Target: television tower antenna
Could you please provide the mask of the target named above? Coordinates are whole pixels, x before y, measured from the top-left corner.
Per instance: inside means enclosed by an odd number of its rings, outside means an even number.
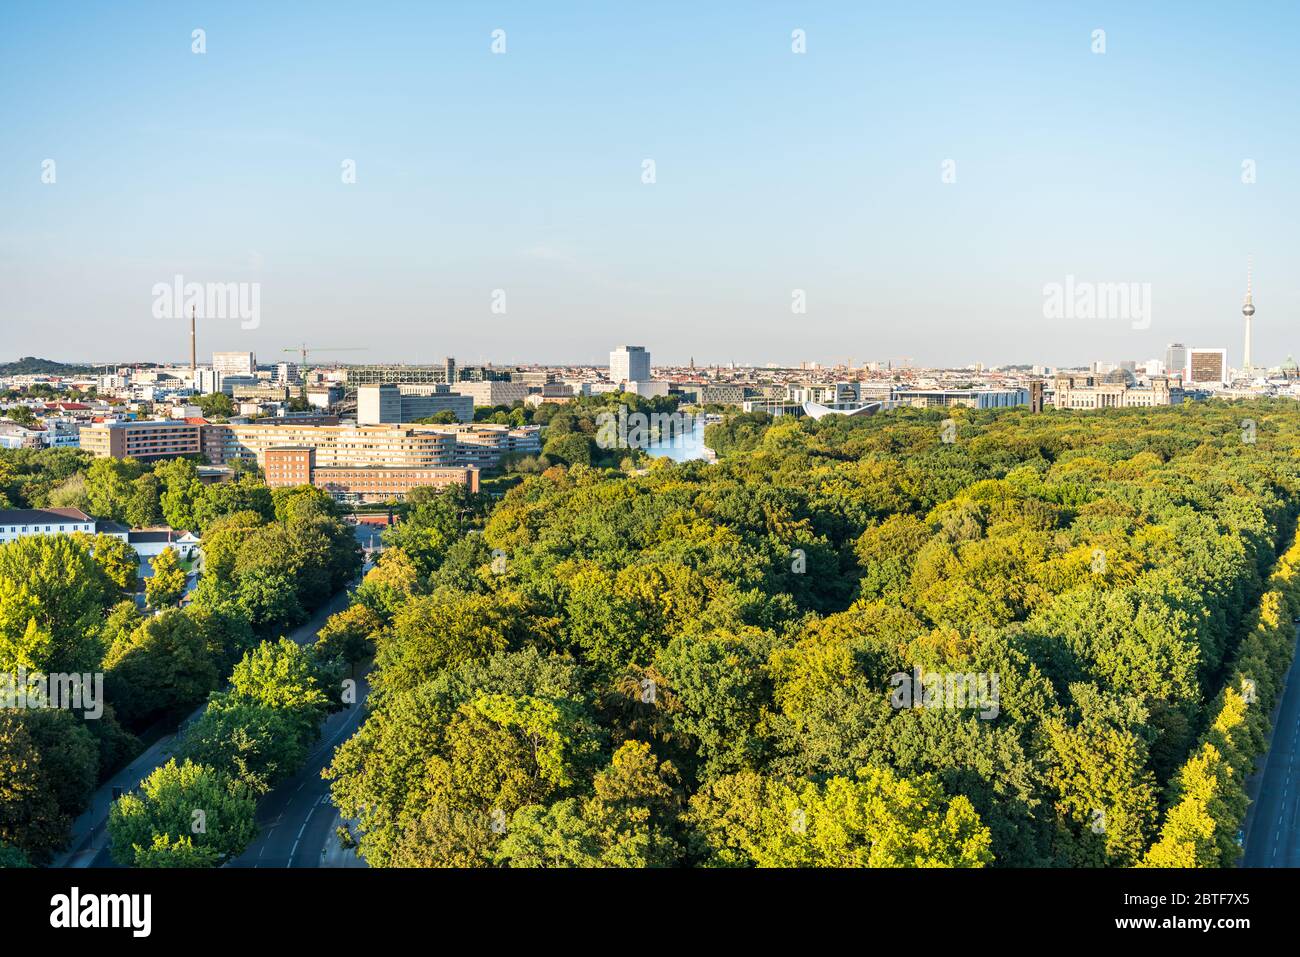
[[[1247,288],[1242,308],[1242,312],[1245,322],[1245,332],[1243,362],[1243,371],[1248,374],[1252,371],[1252,332],[1253,318],[1255,311],[1252,294],[1253,264],[1253,256],[1248,256],[1248,267]]]

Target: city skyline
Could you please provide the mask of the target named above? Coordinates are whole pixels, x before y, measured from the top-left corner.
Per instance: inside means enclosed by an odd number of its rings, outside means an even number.
[[[173,280],[258,284],[262,316],[254,329],[229,319],[199,321],[200,352],[247,349],[266,356],[303,341],[365,348],[357,362],[455,354],[467,361],[600,362],[611,339],[653,340],[664,363],[870,360],[909,356],[919,365],[1070,364],[1101,356],[1156,356],[1173,340],[1240,346],[1241,263],[1255,253],[1255,360],[1275,366],[1293,351],[1286,332],[1300,302],[1300,284],[1286,268],[1300,195],[1297,132],[1271,119],[1287,107],[1296,76],[1281,29],[1263,32],[1227,11],[1190,11],[1178,20],[1108,4],[1079,13],[1011,3],[991,12],[941,4],[946,29],[915,13],[775,4],[741,20],[672,4],[648,10],[531,11],[521,4],[430,12],[412,4],[358,19],[350,7],[323,5],[312,19],[246,5],[192,12],[148,4],[117,12],[45,11],[36,31],[21,8],[0,13],[0,94],[17,148],[0,159],[0,272],[9,293],[6,354],[82,358],[120,357],[122,341],[148,342],[151,358],[181,360],[188,351],[186,322],[153,315],[154,287]],[[1046,319],[1044,288],[1073,277],[1084,283],[1143,283],[1151,292],[1147,319]],[[1275,22],[1295,22],[1296,11],[1275,5]]]

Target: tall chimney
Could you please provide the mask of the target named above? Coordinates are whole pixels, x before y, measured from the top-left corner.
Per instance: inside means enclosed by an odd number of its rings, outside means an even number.
[[[190,334],[191,344],[191,371],[193,376],[196,372],[197,367],[196,360],[196,338],[195,315],[196,306],[192,305]]]

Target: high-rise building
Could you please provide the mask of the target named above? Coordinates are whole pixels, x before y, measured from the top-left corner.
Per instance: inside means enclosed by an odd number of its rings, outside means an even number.
[[[1029,382],[1029,397],[1030,411],[1035,414],[1043,412],[1044,404],[1044,382],[1040,379],[1036,379]]]
[[[617,384],[629,381],[640,382],[650,380],[650,355],[644,347],[625,345],[617,348],[610,353],[610,379]]]
[[[1171,343],[1167,346],[1165,358],[1165,371],[1169,374],[1185,374],[1187,367],[1187,347],[1182,343]]]
[[[1190,348],[1188,353],[1186,382],[1193,385],[1221,385],[1228,381],[1227,350],[1222,348]]]
[[[289,362],[281,362],[276,364],[275,369],[274,380],[276,384],[284,386],[300,384],[302,380],[297,363]]]
[[[213,352],[212,365],[214,371],[222,375],[255,375],[257,367],[254,352]]]

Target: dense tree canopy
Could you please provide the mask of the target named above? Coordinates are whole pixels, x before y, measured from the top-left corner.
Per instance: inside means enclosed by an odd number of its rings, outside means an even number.
[[[491,508],[448,497],[412,508],[356,597],[364,612],[338,634],[377,646],[371,713],[357,736],[340,747],[330,770],[336,802],[361,824],[360,848],[372,865],[1129,866],[1144,862],[1231,862],[1231,838],[1245,800],[1228,786],[1258,754],[1268,717],[1261,708],[1234,709],[1222,683],[1243,676],[1276,693],[1290,650],[1259,610],[1299,604],[1274,568],[1295,533],[1300,474],[1300,415],[1285,401],[1086,413],[904,409],[866,419],[774,420],[763,414],[734,415],[707,433],[719,464],[655,462],[643,472],[593,467],[573,443],[583,412],[550,411],[549,468],[528,477]],[[1241,440],[1243,415],[1258,423],[1251,443]],[[624,781],[622,801],[608,800],[613,775]],[[942,420],[956,421],[956,442],[943,437]]]

